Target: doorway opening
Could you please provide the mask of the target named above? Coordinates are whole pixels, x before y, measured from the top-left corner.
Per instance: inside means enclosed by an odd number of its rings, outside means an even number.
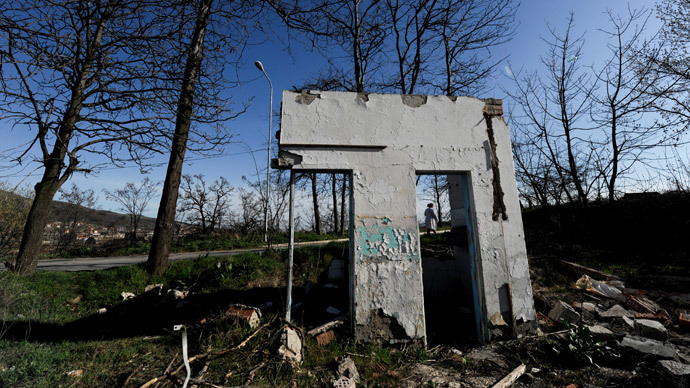
[[[479,298],[476,277],[477,272],[474,258],[473,223],[467,173],[425,173],[417,172],[417,203],[416,208],[419,219],[420,231],[420,248],[424,294],[424,304],[427,338],[429,344],[452,344],[457,345],[474,344],[480,339],[479,318]]]

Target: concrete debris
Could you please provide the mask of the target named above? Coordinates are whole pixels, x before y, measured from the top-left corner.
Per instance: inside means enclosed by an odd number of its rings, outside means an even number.
[[[133,293],[129,292],[122,292],[121,295],[123,301],[126,301],[134,298],[137,296]]]
[[[302,361],[302,349],[303,345],[301,333],[295,328],[289,325],[285,325],[274,337],[274,345],[277,350],[277,354],[282,358],[294,365],[299,365]]]
[[[332,329],[327,331],[319,334],[315,337],[317,342],[319,346],[324,346],[328,344],[334,339],[335,339],[335,333]]]
[[[157,289],[161,289],[165,286],[162,284],[151,284],[153,285],[149,285],[145,286],[145,288],[144,292],[147,293],[150,291]]]
[[[584,275],[576,281],[575,288],[582,290],[601,296],[616,300],[620,302],[625,303],[627,299],[621,290],[605,282],[595,280],[587,275]]]
[[[257,328],[259,326],[261,315],[261,311],[257,308],[252,307],[239,304],[235,304],[230,306],[226,312],[225,316],[233,316],[239,318],[239,320],[246,323],[253,329]]]
[[[622,324],[632,329],[634,329],[634,321],[628,317],[626,316],[622,316],[624,317],[618,318],[622,322],[624,323]]]
[[[81,369],[76,369],[78,370],[74,370],[66,372],[66,375],[70,377],[81,377],[83,374],[83,370]]]
[[[616,334],[607,328],[603,326],[599,325],[594,325],[592,326],[586,326],[590,331],[592,333],[593,337],[602,340],[608,340],[613,339],[617,337]]]
[[[166,286],[162,284],[146,285],[144,293],[148,296],[164,296],[166,299],[179,300],[185,299],[188,294],[188,291],[182,291],[174,289],[171,289]]]
[[[493,326],[507,326],[507,324],[500,313],[496,311],[490,318],[490,322],[491,322]]]
[[[570,323],[575,323],[579,321],[581,317],[580,314],[567,304],[562,301],[558,301],[554,307],[551,310],[548,315],[550,319],[556,322],[563,323],[565,322]]]
[[[576,301],[572,303],[572,307],[576,309],[580,309],[592,313],[596,313],[596,314],[600,313],[600,311],[598,307],[593,303],[589,302],[580,302]]]
[[[668,340],[668,332],[666,328],[659,322],[653,320],[641,319],[636,319],[634,322],[635,335],[658,340],[663,341]]]
[[[601,313],[600,317],[604,319],[619,318],[623,317],[632,318],[634,317],[634,313],[630,312],[621,306],[617,304],[608,310]]]
[[[659,341],[651,339],[627,335],[626,335],[620,343],[620,348],[627,350],[633,351],[639,355],[643,356],[647,356],[658,359],[668,359],[677,360],[678,356],[676,350]]]
[[[510,368],[505,359],[501,355],[496,352],[489,346],[485,346],[483,347],[475,348],[467,354],[465,358],[477,361],[484,361],[492,363],[496,366],[500,368],[506,369]]]
[[[355,382],[346,377],[340,377],[339,379],[334,382],[333,387],[336,388],[355,388],[356,386]]]
[[[342,377],[346,377],[356,383],[360,382],[360,376],[353,360],[349,356],[345,356],[339,361],[337,369],[338,375]]]
[[[660,360],[658,363],[658,373],[662,379],[662,383],[658,384],[658,386],[678,388],[682,388],[690,386],[690,365],[682,364],[682,363],[670,360]]]

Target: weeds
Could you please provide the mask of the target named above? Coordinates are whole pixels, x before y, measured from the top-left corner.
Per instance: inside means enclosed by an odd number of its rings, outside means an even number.
[[[594,360],[595,357],[604,355],[605,346],[596,340],[588,327],[583,325],[572,325],[565,322],[567,330],[564,343],[560,342],[553,346],[552,349],[557,355],[562,356],[578,365],[589,365],[598,367]]]

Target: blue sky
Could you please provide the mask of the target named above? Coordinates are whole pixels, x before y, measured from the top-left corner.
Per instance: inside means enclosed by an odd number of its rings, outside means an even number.
[[[268,41],[262,44],[247,47],[242,65],[237,69],[242,85],[229,92],[234,101],[252,100],[248,111],[229,124],[230,131],[239,143],[227,147],[223,156],[211,158],[188,154],[184,174],[204,174],[209,181],[224,175],[234,186],[242,186],[241,176],[254,174],[255,164],[247,149],[258,150],[255,155],[259,168],[265,168],[268,125],[269,88],[266,79],[254,66],[254,60],[260,60],[273,83],[273,110],[279,109],[282,90],[301,84],[318,70],[324,62],[319,54],[304,50],[299,43],[293,43],[290,54],[277,42]],[[654,2],[641,0],[630,1],[604,0],[524,0],[518,10],[517,19],[520,23],[513,41],[495,49],[496,56],[510,55],[508,60],[514,71],[521,69],[528,71],[538,70],[539,58],[546,50],[546,45],[539,37],[548,37],[547,22],[561,32],[572,10],[575,17],[574,34],[578,36],[583,33],[587,34],[582,57],[577,59],[586,65],[595,64],[607,55],[603,35],[597,29],[607,26],[606,8],[611,8],[615,13],[626,14],[628,4],[633,8],[652,7]],[[105,169],[96,175],[76,175],[65,186],[75,183],[83,189],[92,189],[99,193],[104,189],[112,190],[124,186],[125,182],[139,182],[145,178],[137,167]],[[35,166],[20,170],[0,170],[0,179],[16,184],[20,182],[33,185],[39,177],[39,171],[27,176]],[[504,98],[500,85],[509,85],[511,81],[505,71],[506,63],[499,67],[502,71],[489,84],[493,86],[487,94],[479,97],[491,97]],[[9,133],[0,150],[21,142],[24,137],[21,129],[9,130],[6,126],[3,131]],[[161,183],[164,178],[167,158],[160,157],[160,167],[153,167],[146,176]],[[117,205],[106,200],[104,195],[100,194],[99,207],[110,210],[117,210]],[[154,198],[146,214],[154,217],[159,198]],[[654,18],[648,28],[650,33],[660,25]],[[274,124],[273,133],[279,128]],[[276,144],[272,137],[274,149]]]

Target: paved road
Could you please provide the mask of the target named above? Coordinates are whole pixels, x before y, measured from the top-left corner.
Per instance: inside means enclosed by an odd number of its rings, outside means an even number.
[[[131,256],[105,257],[84,258],[39,260],[38,265],[38,270],[57,271],[90,271],[130,265],[147,261],[148,255],[133,255]],[[170,254],[169,260],[173,261],[193,259],[200,256],[219,257],[229,256],[249,252],[260,252],[265,250],[265,247],[219,251],[187,252]],[[347,241],[347,239],[332,240],[294,243],[296,247],[303,246],[316,246],[325,245],[333,241]],[[286,249],[288,244],[275,244],[274,249]],[[4,270],[4,265],[0,263],[0,270]]]

